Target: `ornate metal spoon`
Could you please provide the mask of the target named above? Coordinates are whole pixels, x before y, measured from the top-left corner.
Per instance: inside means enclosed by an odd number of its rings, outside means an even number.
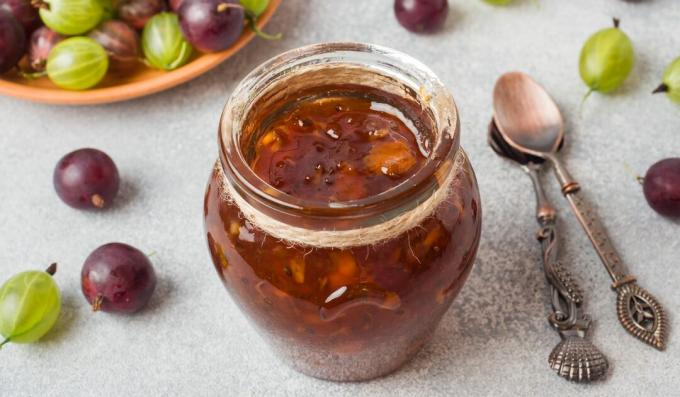
[[[537,198],[536,217],[540,227],[537,237],[543,249],[543,264],[545,275],[550,287],[551,304],[553,312],[547,319],[561,336],[561,341],[551,352],[548,360],[551,368],[559,375],[571,381],[584,382],[594,381],[604,377],[608,368],[607,358],[585,337],[591,322],[590,317],[582,311],[583,296],[582,291],[573,278],[557,259],[557,250],[558,244],[556,228],[556,211],[549,202],[543,191],[538,176],[544,161],[539,158],[518,153],[503,140],[492,119],[489,126],[488,143],[497,154],[518,163],[531,179]]]
[[[494,89],[494,117],[498,130],[504,141],[517,151],[550,161],[553,165],[563,193],[598,254],[613,281],[611,288],[617,292],[617,314],[620,322],[629,333],[660,350],[666,349],[667,318],[664,310],[656,298],[647,291],[637,285],[635,277],[628,274],[622,261],[608,237],[604,227],[595,214],[585,202],[580,191],[580,185],[572,178],[556,155],[560,148],[564,137],[563,119],[559,110],[553,100],[541,86],[524,73],[512,72],[500,77]]]

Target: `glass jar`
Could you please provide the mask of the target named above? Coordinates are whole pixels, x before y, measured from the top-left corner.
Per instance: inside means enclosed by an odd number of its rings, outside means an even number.
[[[218,274],[233,299],[281,359],[302,373],[325,379],[343,381],[363,380],[385,375],[401,366],[423,346],[463,285],[473,265],[480,238],[481,214],[479,193],[473,170],[459,143],[459,118],[454,102],[445,87],[427,67],[407,55],[382,47],[356,43],[326,43],[296,49],[269,60],[249,74],[236,88],[223,111],[218,135],[220,155],[208,184],[204,203],[205,225],[210,252]],[[418,118],[412,122],[427,135],[421,140],[428,157],[422,167],[402,183],[382,193],[357,200],[338,202],[300,199],[277,190],[258,177],[248,165],[245,154],[252,139],[246,139],[280,106],[303,96],[310,89],[329,86],[352,90],[376,90],[397,108],[411,109],[403,113]]]

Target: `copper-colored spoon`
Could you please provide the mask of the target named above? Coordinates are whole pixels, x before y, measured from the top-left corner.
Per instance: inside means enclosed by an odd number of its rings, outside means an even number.
[[[599,219],[583,199],[579,183],[574,180],[560,161],[557,155],[564,138],[564,125],[561,113],[553,100],[543,88],[526,74],[518,72],[510,72],[499,78],[494,89],[493,99],[494,109],[494,120],[504,141],[520,152],[550,161],[553,165],[563,193],[598,254],[613,281],[611,288],[617,292],[617,315],[624,328],[634,336],[660,350],[664,350],[667,330],[667,320],[664,309],[653,295],[637,285],[635,277],[629,274],[607,235],[606,231]]]
[[[589,382],[599,380],[606,375],[609,365],[605,356],[589,341],[585,338],[591,323],[590,316],[584,313],[582,307],[584,299],[583,292],[565,266],[558,259],[558,234],[556,221],[557,213],[545,194],[539,179],[544,163],[543,159],[518,152],[504,141],[492,119],[488,131],[488,144],[497,154],[518,164],[531,179],[536,195],[536,218],[540,228],[536,236],[543,250],[543,269],[550,288],[551,304],[553,311],[548,317],[548,321],[561,336],[561,340],[552,350],[548,359],[550,367],[559,375],[569,380],[579,382]]]

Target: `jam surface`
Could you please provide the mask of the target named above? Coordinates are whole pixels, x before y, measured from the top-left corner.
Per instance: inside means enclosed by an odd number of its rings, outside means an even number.
[[[387,104],[360,97],[331,96],[304,100],[274,116],[259,134],[250,163],[253,170],[264,180],[277,189],[299,198],[335,201],[348,201],[372,196],[388,190],[404,181],[422,166],[427,156],[419,146],[418,134],[413,123],[397,109]]]

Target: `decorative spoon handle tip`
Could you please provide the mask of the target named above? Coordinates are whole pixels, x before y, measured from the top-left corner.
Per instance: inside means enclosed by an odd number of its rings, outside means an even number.
[[[665,350],[668,327],[668,322],[666,314],[663,308],[654,296],[634,282],[631,282],[616,288],[617,296],[617,315],[619,320],[623,326],[630,334],[661,351]]]

